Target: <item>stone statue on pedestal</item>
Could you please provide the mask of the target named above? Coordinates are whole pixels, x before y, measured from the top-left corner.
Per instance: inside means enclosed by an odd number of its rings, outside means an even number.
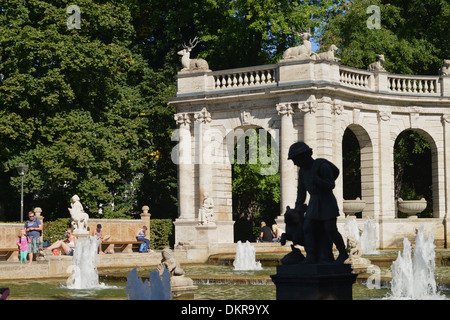
[[[175,297],[185,294],[192,294],[197,288],[197,286],[194,286],[193,281],[190,277],[185,277],[185,271],[181,267],[179,263],[174,256],[173,252],[169,248],[165,248],[162,252],[162,258],[161,263],[156,267],[161,277],[165,269],[170,273],[170,283],[172,294]]]
[[[203,195],[204,197],[203,204],[201,208],[199,210],[199,215],[198,219],[199,221],[199,225],[205,225],[214,223],[214,204],[213,199],[209,197],[209,195],[206,191]]]
[[[339,211],[336,199],[333,193],[336,178],[339,174],[339,169],[326,159],[312,159],[312,148],[303,142],[297,142],[290,147],[288,159],[292,160],[299,168],[297,198],[294,210],[289,208],[285,215],[287,237],[294,241],[293,251],[283,258],[282,263],[287,264],[302,263],[306,264],[329,263],[334,262],[332,247],[334,243],[339,252],[336,262],[342,264],[349,257],[342,237],[337,229],[336,222]],[[299,249],[294,247],[298,244],[303,245],[307,254],[305,259]],[[311,196],[308,205],[305,204],[306,192]]]
[[[292,251],[281,260],[282,264],[277,266],[277,275],[270,275],[276,287],[276,300],[352,300],[352,286],[358,276],[352,272],[352,265],[343,263],[347,260],[348,254],[342,236],[338,231],[336,223],[339,212],[336,199],[333,194],[335,182],[340,170],[326,159],[312,159],[312,149],[303,142],[297,142],[290,147],[288,157],[299,167],[297,198],[294,210],[288,207],[285,215],[286,229],[287,234],[282,243],[289,239],[293,241]],[[339,257],[335,260],[332,251],[333,243],[339,251]],[[306,252],[306,259],[303,255],[297,245],[303,245]],[[306,206],[305,202],[307,191],[311,198]]]
[[[79,197],[75,194],[72,198],[72,201],[71,208],[68,208],[69,211],[71,216],[71,224],[74,229],[74,234],[87,234],[89,233],[87,229],[88,227],[88,221],[89,217],[87,213],[85,213]]]

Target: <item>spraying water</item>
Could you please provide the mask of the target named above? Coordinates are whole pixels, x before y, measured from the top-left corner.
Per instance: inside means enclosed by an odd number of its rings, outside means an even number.
[[[445,299],[445,296],[438,293],[434,275],[435,269],[434,235],[430,233],[426,242],[424,238],[423,226],[421,226],[417,233],[415,240],[414,259],[411,258],[411,244],[407,238],[404,238],[403,245],[404,246],[402,255],[399,251],[398,257],[391,266],[392,274],[391,290],[393,293],[386,298],[399,299]]]
[[[358,228],[357,222],[355,218],[347,217],[346,220],[345,224],[345,228],[347,235],[357,241],[360,241],[359,229]]]
[[[238,241],[236,251],[235,259],[233,263],[234,269],[235,271],[244,270],[263,270],[261,263],[258,261],[256,261],[256,249],[251,245],[249,241],[244,244],[240,241]]]
[[[365,223],[361,237],[361,247],[363,254],[378,254],[378,251],[376,250],[377,240],[376,226],[374,220],[370,218],[368,218]]]
[[[87,237],[84,240],[80,239],[77,242],[73,257],[73,272],[67,281],[67,287],[70,289],[91,289],[100,287],[99,280],[97,269],[97,252],[100,241],[95,237]]]

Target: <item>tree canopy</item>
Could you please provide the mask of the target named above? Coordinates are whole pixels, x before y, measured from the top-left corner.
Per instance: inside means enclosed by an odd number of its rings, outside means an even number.
[[[384,64],[386,70],[393,73],[410,74],[426,74],[437,75],[439,69],[443,64],[443,60],[450,58],[450,38],[447,33],[450,28],[450,2],[446,0],[413,0],[409,1],[397,0],[356,0],[346,2],[342,7],[341,14],[333,15],[322,31],[321,45],[326,48],[333,43],[339,47],[338,55],[344,65],[365,69],[368,65],[376,60],[376,54],[384,54],[386,60]],[[369,6],[378,6],[380,10],[380,28],[367,28],[367,22],[373,13],[368,10]]]
[[[5,171],[1,174],[2,185],[9,184],[19,190],[19,178],[13,170],[20,163],[26,163],[30,168],[25,180],[24,191],[28,198],[28,202],[42,207],[45,213],[51,216],[66,215],[69,197],[76,193],[80,196],[88,212],[96,213],[102,204],[104,213],[111,212],[114,204],[115,214],[130,213],[139,196],[140,186],[145,175],[152,171],[152,161],[157,161],[156,137],[150,128],[157,122],[164,101],[162,97],[172,93],[161,75],[153,72],[141,55],[133,51],[134,31],[129,10],[121,1],[107,1],[97,3],[91,0],[79,1],[82,19],[80,29],[69,29],[66,22],[69,16],[66,11],[67,1],[34,1],[10,0],[1,2],[0,26],[1,66],[0,104],[2,108],[0,115],[1,158]]]

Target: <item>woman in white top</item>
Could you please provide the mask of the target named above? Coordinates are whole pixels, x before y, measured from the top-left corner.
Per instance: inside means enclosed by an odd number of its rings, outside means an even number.
[[[77,238],[73,235],[73,229],[69,228],[66,233],[66,240],[59,240],[54,243],[50,246],[46,248],[45,249],[45,250],[49,250],[51,251],[55,249],[61,249],[62,252],[67,255],[73,255],[74,249],[76,245]]]

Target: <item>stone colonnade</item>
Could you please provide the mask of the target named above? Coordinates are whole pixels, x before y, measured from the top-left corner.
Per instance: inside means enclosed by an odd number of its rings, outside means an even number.
[[[379,248],[397,247],[405,235],[412,238],[419,224],[424,224],[426,231],[433,232],[438,245],[445,241],[443,218],[449,210],[450,198],[448,192],[450,180],[450,105],[450,76],[412,76],[396,75],[381,71],[369,71],[346,67],[332,61],[291,59],[272,65],[217,71],[180,72],[177,77],[177,96],[168,101],[176,107],[175,120],[179,127],[172,139],[177,142],[171,157],[178,165],[179,199],[179,217],[175,222],[175,243],[199,245],[233,243],[232,182],[231,170],[236,141],[250,131],[262,129],[270,133],[276,144],[279,161],[269,161],[280,174],[281,199],[278,223],[284,224],[283,214],[287,205],[294,206],[296,197],[297,169],[287,157],[289,145],[302,139],[313,148],[314,156],[330,159],[342,171],[342,142],[345,129],[351,129],[357,138],[361,149],[361,197],[366,203],[360,225],[366,216],[373,218],[377,223]],[[394,171],[393,150],[396,139],[401,132],[409,129],[419,131],[431,145],[432,162],[433,219],[398,219],[394,194]],[[203,205],[205,191],[214,203],[214,221],[207,224],[200,224],[199,213]],[[344,222],[343,206],[344,205],[342,173],[336,183],[335,193],[341,210],[340,225]]]

